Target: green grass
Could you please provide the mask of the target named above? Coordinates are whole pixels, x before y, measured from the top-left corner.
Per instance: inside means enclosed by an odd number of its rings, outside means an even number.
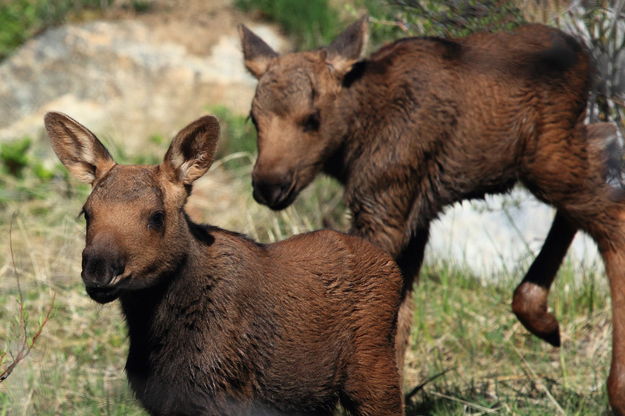
[[[609,359],[610,330],[606,288],[603,280],[596,282],[601,276],[590,274],[581,277],[567,264],[560,273],[551,296],[553,308],[561,323],[563,347],[556,349],[528,334],[512,314],[510,308],[511,294],[518,280],[503,277],[497,284],[481,284],[479,279],[444,263],[427,266],[415,294],[416,303],[411,352],[407,361],[409,386],[417,385],[432,376],[444,373],[417,393],[410,405],[409,414],[450,415],[472,413],[485,414],[534,415],[557,414],[560,410],[569,415],[600,415],[607,411],[607,398],[604,385]]]
[[[485,30],[503,30],[510,29],[523,22],[523,18],[515,0],[461,0],[457,1],[441,0],[354,0],[346,2],[333,2],[325,0],[235,0],[235,5],[247,12],[258,12],[263,17],[279,24],[294,41],[297,49],[310,49],[327,45],[350,23],[366,12],[370,17],[370,32],[372,44],[377,46],[400,37],[411,36],[435,36],[452,37],[465,36],[476,31]]]
[[[49,28],[63,23],[67,21],[83,20],[97,18],[105,11],[114,8],[122,9],[137,13],[147,12],[151,7],[153,0],[51,0],[1,0],[0,5],[0,61],[9,56],[12,52],[29,39]]]
[[[608,296],[604,277],[565,266],[556,281],[550,302],[562,325],[563,348],[555,349],[529,335],[510,312],[511,294],[525,267],[508,272],[490,283],[461,269],[452,259],[429,260],[414,295],[416,304],[411,346],[406,361],[406,391],[425,382],[408,403],[408,415],[446,415],[479,414],[532,415],[557,414],[560,408],[568,415],[598,415],[606,413],[605,379],[609,365],[610,335]],[[0,205],[0,233],[6,237],[0,241],[0,350],[14,351],[21,332],[18,322],[16,273],[20,278],[31,334],[56,293],[53,313],[30,356],[20,363],[11,376],[0,385],[0,415],[144,415],[129,390],[123,370],[127,346],[124,323],[117,304],[99,306],[87,297],[80,281],[80,255],[84,242],[84,219],[76,217],[89,189],[57,174],[44,181],[33,172],[32,165],[41,162],[32,154],[41,154],[41,149],[30,149],[19,177],[4,172],[1,179],[25,188],[38,186],[37,196],[26,194],[21,198],[4,200]],[[253,160],[245,120],[223,111],[224,155],[197,185],[187,207],[193,219],[245,233],[258,240],[268,242],[327,225],[345,230],[350,220],[341,201],[341,188],[329,178],[318,178],[290,209],[276,213],[255,203],[251,195],[250,173]],[[112,138],[106,144],[117,159],[141,163],[160,160],[170,140],[157,136],[147,140],[143,156],[125,154]],[[234,160],[225,155],[233,149],[238,155]],[[15,266],[10,259],[11,248],[15,255]]]
[[[256,132],[254,126],[248,118],[236,115],[231,110],[224,106],[213,106],[208,108],[208,112],[216,116],[219,120],[222,140],[220,142],[217,157],[226,157],[223,161],[225,167],[231,169],[244,168],[250,165],[250,163],[256,150]]]
[[[112,0],[57,0],[53,1],[41,0],[7,0],[0,3],[0,61],[8,55],[25,41],[49,27],[60,24],[70,15],[75,15],[88,9],[95,10],[106,8],[112,4]]]

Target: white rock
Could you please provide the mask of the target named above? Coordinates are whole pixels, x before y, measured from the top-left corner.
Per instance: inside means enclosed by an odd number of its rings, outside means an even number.
[[[523,189],[516,189],[509,195],[488,196],[485,201],[472,201],[454,205],[432,226],[431,237],[426,253],[426,262],[447,261],[460,267],[466,267],[477,276],[486,279],[498,278],[502,276],[522,276],[541,249],[555,215],[554,209],[540,202]],[[580,232],[575,237],[566,259],[575,269],[602,272],[603,266],[595,244],[587,235]]]

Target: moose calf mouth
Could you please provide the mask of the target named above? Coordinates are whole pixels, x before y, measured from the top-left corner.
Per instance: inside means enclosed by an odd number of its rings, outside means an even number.
[[[299,192],[292,187],[285,192],[278,195],[273,198],[268,198],[263,195],[259,190],[254,187],[253,196],[256,201],[257,202],[266,206],[275,211],[279,211],[284,209],[291,205],[297,197]]]
[[[119,297],[120,293],[120,289],[117,287],[102,287],[86,286],[86,292],[92,299],[101,304],[105,304],[111,302],[115,300]]]
[[[269,208],[275,211],[279,211],[284,209],[291,205],[297,197],[298,193],[294,191],[292,191],[280,200],[276,201],[272,204],[268,205]]]

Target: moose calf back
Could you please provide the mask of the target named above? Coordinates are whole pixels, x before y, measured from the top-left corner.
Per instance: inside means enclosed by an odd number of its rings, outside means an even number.
[[[356,63],[350,83],[326,118],[331,131],[339,130],[348,138],[342,149],[347,155],[339,162],[349,174],[342,179],[348,184],[347,199],[361,201],[383,196],[386,185],[408,180],[410,184],[400,185],[402,193],[392,197],[406,208],[412,208],[411,225],[432,220],[446,204],[508,190],[519,177],[531,184],[535,179],[532,170],[540,153],[561,154],[565,145],[577,139],[582,147],[586,138],[571,134],[583,117],[590,80],[588,56],[581,46],[562,32],[539,25],[531,25],[510,33],[479,34],[456,40],[421,38],[401,40],[383,48],[367,60]],[[387,211],[391,200],[374,208]]]

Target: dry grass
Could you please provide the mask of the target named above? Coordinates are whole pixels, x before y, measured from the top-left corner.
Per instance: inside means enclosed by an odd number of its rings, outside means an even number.
[[[534,22],[546,24],[552,24],[554,19],[565,11],[569,6],[570,8],[571,1],[567,0],[517,0],[516,3],[526,20],[530,22]]]
[[[554,349],[528,335],[510,312],[509,302],[514,284],[521,276],[503,276],[498,284],[488,285],[454,267],[451,259],[446,263],[430,263],[415,294],[416,304],[412,347],[407,362],[407,388],[411,388],[433,376],[443,373],[414,394],[409,407],[409,415],[497,414],[524,415],[563,414],[596,415],[606,411],[605,379],[609,362],[610,340],[609,308],[603,276],[587,275],[578,280],[569,266],[561,273],[552,298],[554,308],[562,323],[563,349]],[[127,348],[124,324],[116,303],[100,307],[89,300],[80,282],[80,252],[83,246],[84,224],[77,216],[87,191],[84,187],[70,196],[64,183],[51,184],[46,198],[10,203],[1,208],[0,231],[5,237],[0,243],[0,337],[4,342],[4,348],[10,350],[16,337],[17,291],[14,272],[21,278],[31,328],[35,328],[54,292],[57,296],[54,311],[32,353],[0,387],[0,415],[95,415],[143,415],[128,389],[123,371]],[[287,211],[274,213],[255,203],[251,198],[248,164],[237,170],[226,170],[218,161],[207,177],[201,180],[189,203],[189,210],[195,219],[246,233],[262,241],[272,241],[329,224],[345,228],[349,220],[340,202],[340,188],[328,179],[319,180]],[[12,242],[16,258],[15,271],[10,261],[8,232],[10,215],[16,213]]]

